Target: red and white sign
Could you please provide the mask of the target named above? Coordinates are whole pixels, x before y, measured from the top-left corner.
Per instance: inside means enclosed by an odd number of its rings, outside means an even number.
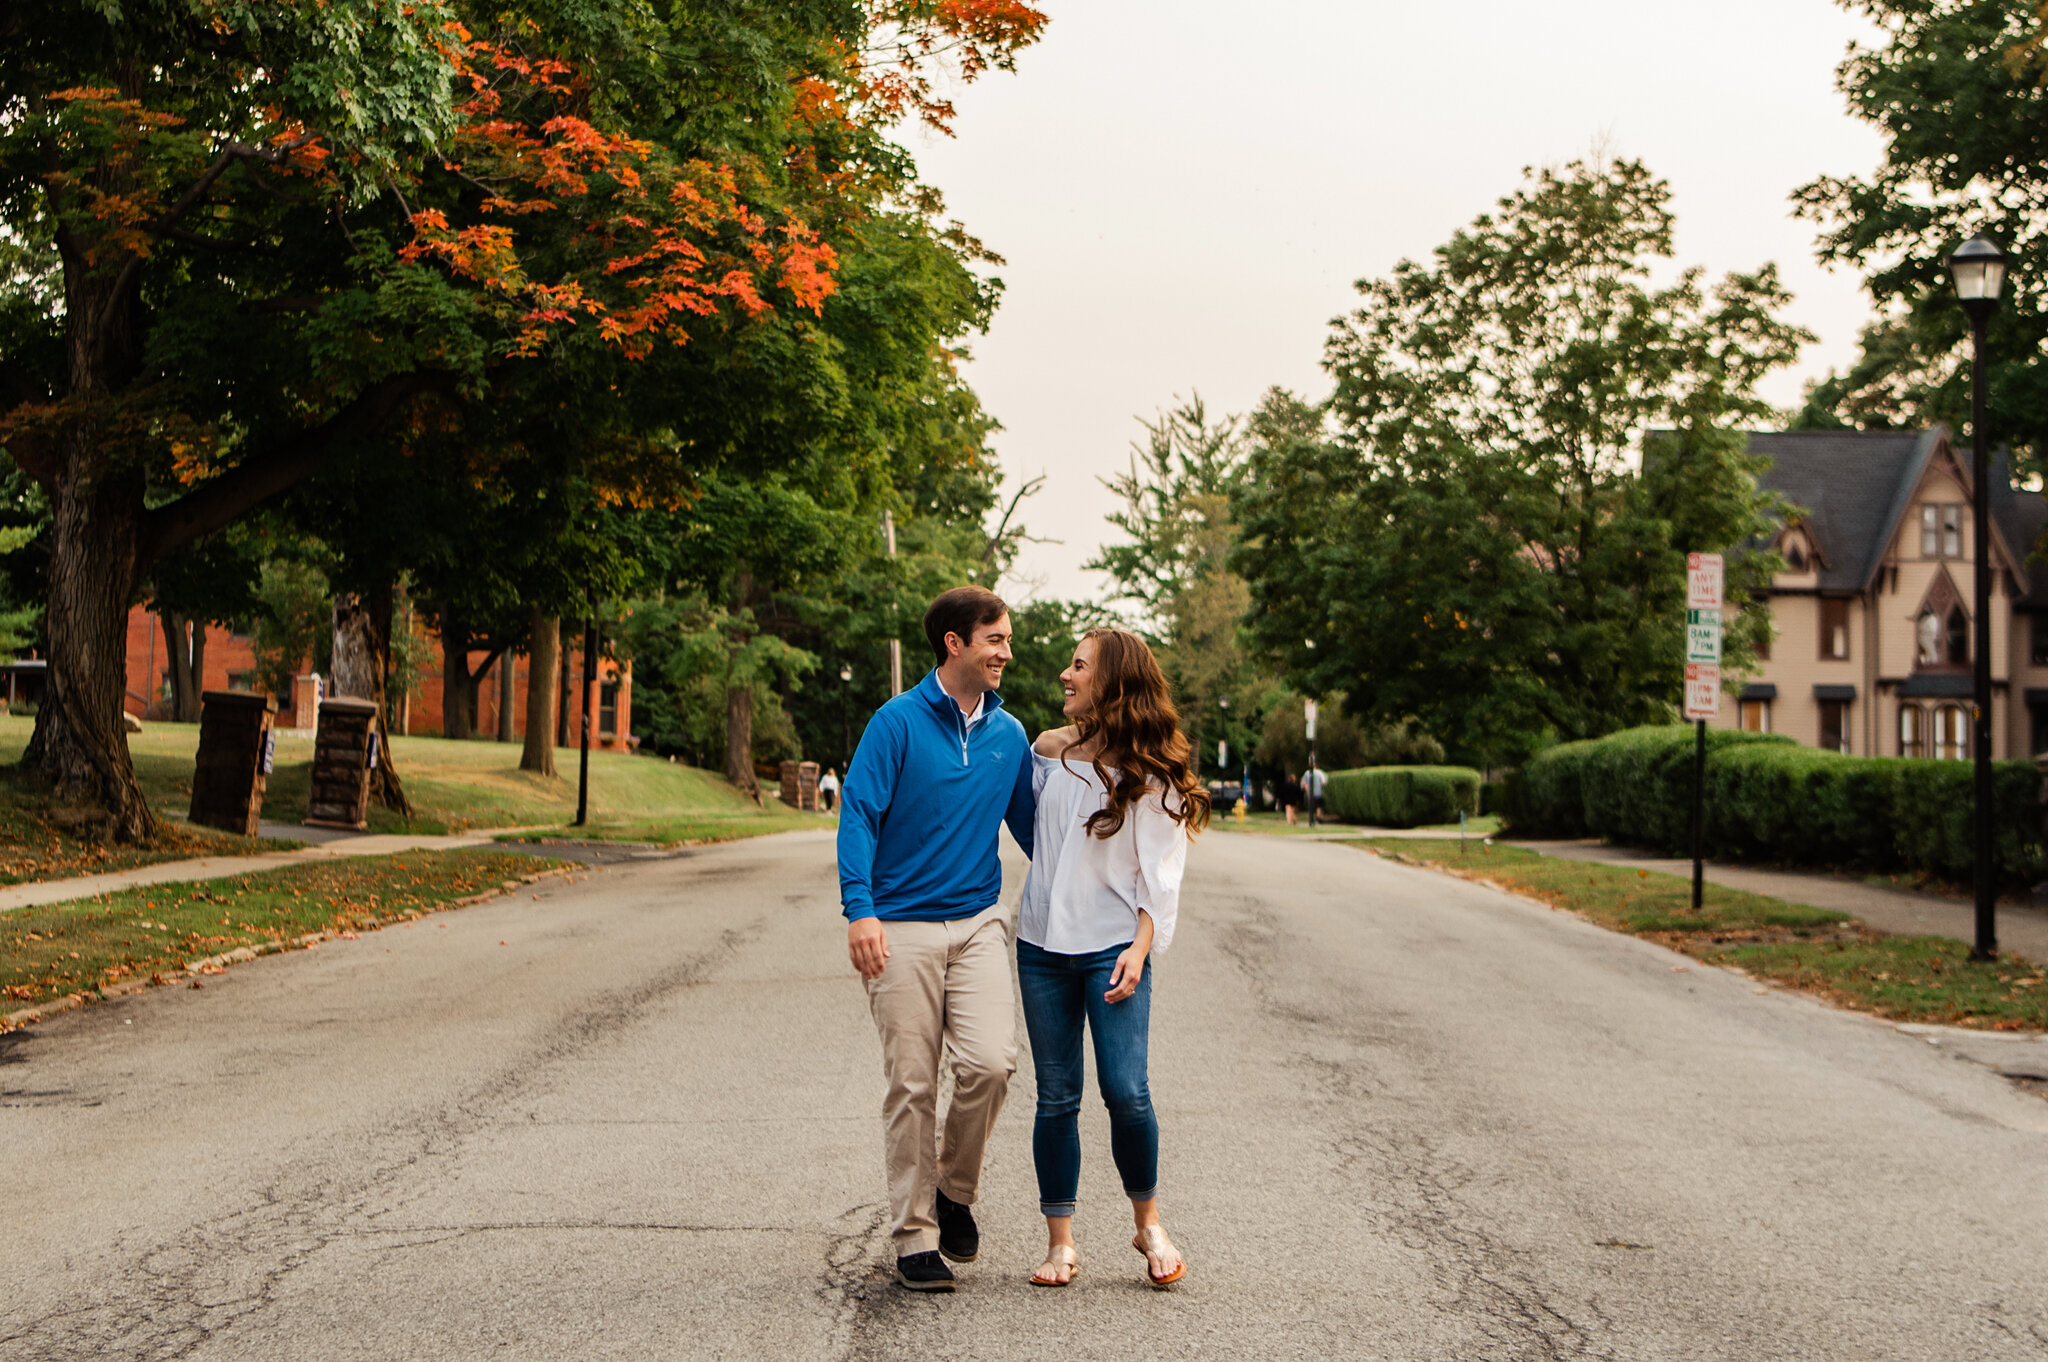
[[[1687,663],[1685,672],[1684,695],[1684,716],[1687,721],[1715,719],[1719,711],[1721,679],[1719,665],[1710,663]]]
[[[1721,554],[1693,553],[1687,556],[1688,582],[1687,609],[1722,609],[1724,602],[1724,562]]]

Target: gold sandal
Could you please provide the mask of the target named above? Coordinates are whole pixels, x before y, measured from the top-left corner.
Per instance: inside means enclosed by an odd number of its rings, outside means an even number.
[[[1153,1288],[1164,1290],[1181,1279],[1185,1274],[1188,1264],[1160,1225],[1154,1224],[1139,1229],[1132,1240],[1133,1247],[1147,1258],[1147,1276]],[[1150,1263],[1151,1255],[1169,1252],[1180,1258],[1179,1264],[1164,1277],[1153,1275]]]
[[[1046,1259],[1029,1279],[1034,1287],[1059,1288],[1070,1284],[1079,1271],[1078,1249],[1071,1245],[1057,1245],[1049,1248]],[[1050,1268],[1056,1269],[1062,1266],[1067,1268],[1066,1280],[1044,1280],[1039,1274]]]

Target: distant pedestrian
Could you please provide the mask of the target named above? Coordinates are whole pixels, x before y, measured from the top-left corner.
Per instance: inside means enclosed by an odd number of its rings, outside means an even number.
[[[1291,827],[1297,825],[1297,812],[1303,801],[1304,793],[1302,783],[1291,771],[1284,770],[1277,784],[1277,797],[1284,811],[1286,824]]]
[[[837,805],[840,783],[836,775],[836,768],[828,768],[818,781],[817,788],[822,812],[832,812]]]
[[[999,828],[1005,821],[1028,856],[1033,848],[1033,790],[1028,738],[1018,720],[1003,711],[996,689],[1010,656],[1011,622],[1003,600],[979,587],[959,587],[941,594],[926,612],[925,631],[938,665],[913,689],[891,700],[869,721],[850,764],[836,837],[850,960],[863,978],[881,1043],[886,1092],[883,1106],[890,1228],[899,1285],[912,1290],[951,1292],[955,1278],[943,1259],[970,1263],[978,1255],[979,1231],[972,1213],[987,1144],[1016,1063],[1009,917],[1000,905]],[[954,1089],[942,1133],[936,1122],[942,1056],[949,1056]]]
[[[1124,630],[1104,629],[1083,636],[1061,681],[1070,725],[1039,736],[1032,761],[1037,800],[1035,850],[1023,894],[1018,927],[1018,981],[1039,1087],[1033,1146],[1041,1205],[1050,1238],[1046,1258],[1029,1279],[1035,1286],[1065,1287],[1080,1267],[1072,1231],[1082,1159],[1077,1116],[1083,1098],[1083,1029],[1092,1034],[1097,1080],[1109,1113],[1111,1152],[1135,1219],[1133,1246],[1144,1256],[1150,1284],[1163,1289],[1184,1277],[1187,1265],[1159,1222],[1159,1129],[1149,1090],[1148,1057],[1152,953],[1164,954],[1172,940],[1188,845],[1210,816],[1210,797],[1191,768],[1192,754],[1159,664],[1141,638]]]
[[[1311,766],[1304,774],[1302,782],[1307,804],[1313,809],[1321,808],[1323,794],[1328,780],[1325,773],[1315,766]]]

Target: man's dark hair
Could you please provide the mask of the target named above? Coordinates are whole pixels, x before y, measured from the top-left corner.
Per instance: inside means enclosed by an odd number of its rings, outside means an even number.
[[[996,622],[1009,613],[1007,604],[992,592],[978,586],[966,585],[947,590],[932,601],[925,615],[924,630],[938,664],[944,664],[949,657],[945,641],[948,633],[956,634],[964,643],[970,642],[977,628]]]

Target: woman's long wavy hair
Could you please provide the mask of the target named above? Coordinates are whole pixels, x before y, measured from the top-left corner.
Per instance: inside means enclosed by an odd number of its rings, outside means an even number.
[[[1129,809],[1153,790],[1159,791],[1168,814],[1193,836],[1208,825],[1212,801],[1191,766],[1192,747],[1179,727],[1179,717],[1166,678],[1145,641],[1122,629],[1095,629],[1083,636],[1095,643],[1091,707],[1077,719],[1078,736],[1068,749],[1099,739],[1092,767],[1109,794],[1109,803],[1086,820],[1090,834],[1107,840],[1121,831]],[[1107,771],[1112,766],[1118,772],[1113,784]]]

